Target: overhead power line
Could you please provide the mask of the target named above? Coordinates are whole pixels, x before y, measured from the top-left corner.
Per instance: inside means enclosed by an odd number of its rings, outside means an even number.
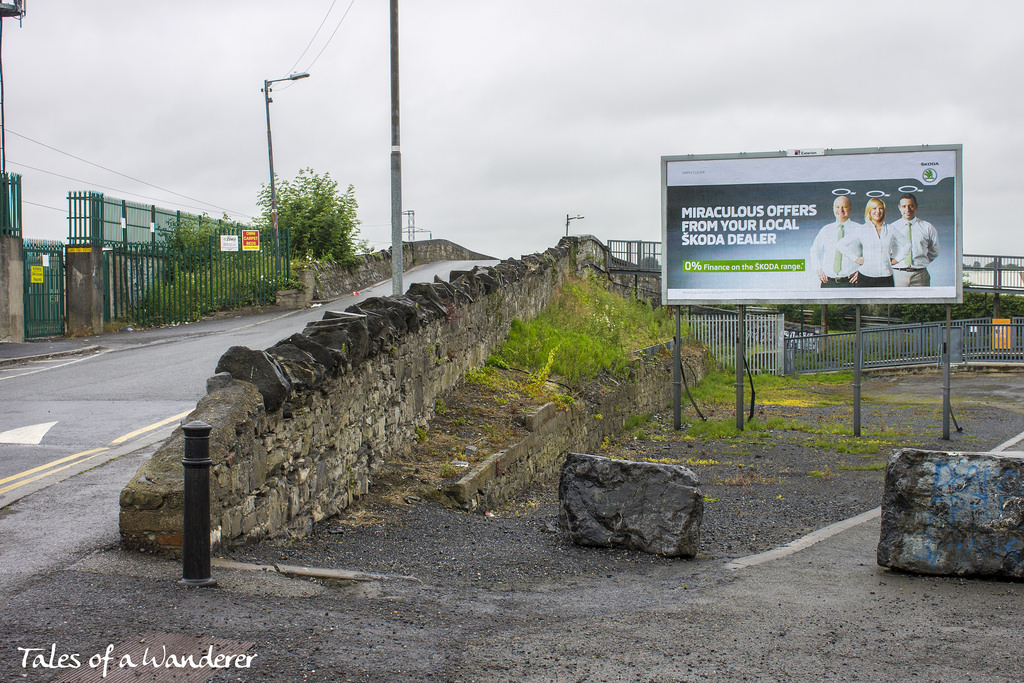
[[[244,216],[243,212],[235,211],[159,186],[98,164],[60,149],[8,129],[6,132],[10,134],[25,140],[105,171],[170,194],[210,207],[217,209],[226,213]]]
[[[309,72],[330,44],[355,3],[355,0],[351,0],[348,6],[342,15],[327,41],[310,63],[303,71]],[[324,26],[329,16],[335,7],[337,0],[333,0],[326,14],[304,50],[297,59],[289,71],[290,73],[295,72],[296,68],[308,51]],[[286,87],[290,87],[294,83],[289,83]]]
[[[289,73],[294,73],[298,64],[307,53],[326,22],[335,5],[338,0],[333,0],[323,19],[307,45],[303,51],[296,60],[292,67],[289,69]]]
[[[12,160],[9,163],[18,167],[61,178],[93,187],[111,191],[121,194],[128,195],[160,203],[163,199],[142,194],[121,188],[112,187],[70,176],[39,168]],[[185,208],[202,212],[204,208],[187,204],[182,204],[175,202],[169,202]],[[228,212],[228,214],[251,219],[251,215],[242,213]]]
[[[309,72],[332,41],[348,14],[354,4],[355,0],[351,0],[350,4],[349,4],[327,42],[310,64],[305,70]]]
[[[22,199],[22,203],[31,205],[59,212],[63,214],[66,214],[68,210],[67,207],[62,208],[54,207]]]

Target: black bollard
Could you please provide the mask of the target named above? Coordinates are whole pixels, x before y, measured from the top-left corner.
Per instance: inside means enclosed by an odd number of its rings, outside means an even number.
[[[185,443],[183,463],[184,469],[183,562],[183,578],[177,583],[188,586],[215,586],[217,582],[211,576],[210,551],[210,516],[209,469],[212,462],[209,455],[209,440],[212,426],[200,421],[194,421],[183,426]]]

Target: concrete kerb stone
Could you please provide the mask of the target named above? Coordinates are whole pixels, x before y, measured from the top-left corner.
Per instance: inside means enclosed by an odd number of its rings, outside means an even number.
[[[0,358],[0,366],[6,366],[28,362],[32,362],[79,355],[84,355],[101,351],[104,347],[97,345],[91,345],[80,348],[41,354],[28,355],[5,358]]]
[[[212,558],[211,567],[222,569],[255,572],[274,572],[290,578],[310,578],[357,582],[388,581],[407,581],[422,583],[419,578],[410,576],[381,574],[341,569],[290,565],[278,563],[267,565],[240,562],[224,558]]]

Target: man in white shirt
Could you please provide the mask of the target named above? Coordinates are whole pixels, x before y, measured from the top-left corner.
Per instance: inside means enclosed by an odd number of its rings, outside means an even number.
[[[939,255],[939,241],[936,228],[930,223],[916,217],[917,201],[913,194],[901,195],[898,205],[903,219],[890,224],[890,228],[909,241],[911,246],[911,252],[898,263],[893,265],[894,284],[898,287],[913,286],[930,286],[930,275],[927,269],[930,263]]]
[[[856,262],[837,249],[837,243],[859,226],[850,220],[851,203],[848,197],[840,196],[833,201],[833,209],[836,221],[821,228],[814,240],[811,247],[809,262],[809,270],[815,274],[822,288],[847,287],[855,286],[858,274]]]

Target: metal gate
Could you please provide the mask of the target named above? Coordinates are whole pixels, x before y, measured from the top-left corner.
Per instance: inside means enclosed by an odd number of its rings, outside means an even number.
[[[23,249],[24,259],[24,304],[25,338],[33,338],[64,335],[65,329],[65,291],[64,244],[60,242],[25,240]]]

